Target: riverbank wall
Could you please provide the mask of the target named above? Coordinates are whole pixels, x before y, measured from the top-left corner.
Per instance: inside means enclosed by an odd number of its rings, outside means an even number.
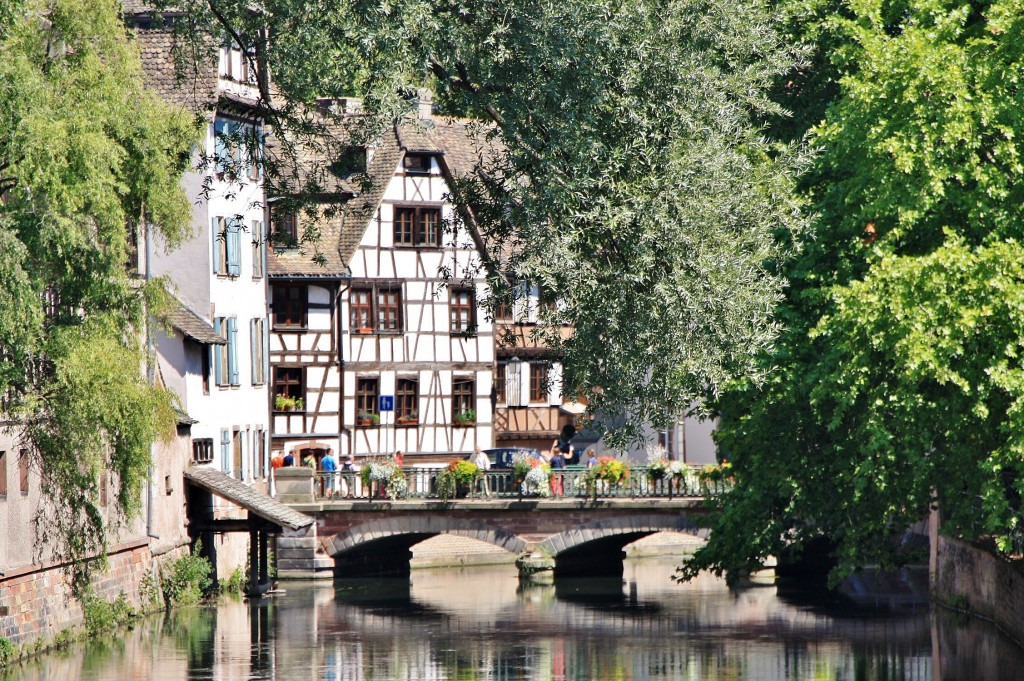
[[[21,655],[31,654],[52,645],[65,632],[79,629],[85,624],[85,618],[81,602],[73,596],[64,563],[49,563],[6,572],[0,579],[0,637],[17,646]],[[108,568],[94,577],[92,584],[93,593],[102,600],[112,602],[122,595],[135,610],[146,607],[159,592],[159,568],[164,564],[189,553],[187,544],[153,548],[147,539],[115,546],[108,555]]]
[[[932,594],[936,601],[950,608],[992,621],[1002,632],[1020,645],[1024,645],[1024,574],[1015,566],[978,547],[955,539],[939,536],[935,542],[933,556]]]

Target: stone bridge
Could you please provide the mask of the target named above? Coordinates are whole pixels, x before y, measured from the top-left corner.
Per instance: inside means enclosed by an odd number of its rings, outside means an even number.
[[[710,512],[702,498],[664,499],[555,499],[505,500],[479,499],[450,502],[419,500],[326,501],[318,503],[290,503],[291,507],[317,519],[309,528],[286,532],[277,539],[277,563],[280,577],[399,575],[408,573],[412,546],[433,536],[447,534],[469,537],[502,548],[516,556],[523,576],[537,572],[558,575],[621,574],[624,545],[656,532],[675,531],[705,538]]]

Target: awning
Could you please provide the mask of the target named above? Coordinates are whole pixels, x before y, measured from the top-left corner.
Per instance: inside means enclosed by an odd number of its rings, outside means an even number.
[[[172,308],[167,314],[166,319],[168,323],[187,337],[201,344],[222,345],[227,343],[226,338],[216,333],[210,324],[180,301],[174,299]]]
[[[314,518],[295,510],[229,476],[216,469],[204,467],[194,467],[185,471],[184,476],[190,482],[244,508],[249,512],[267,521],[288,529],[295,530],[308,526],[314,522]]]

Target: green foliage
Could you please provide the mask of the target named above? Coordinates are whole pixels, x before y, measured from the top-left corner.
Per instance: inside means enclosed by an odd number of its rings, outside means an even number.
[[[221,580],[219,584],[219,593],[234,596],[242,595],[246,582],[245,571],[240,567],[236,567],[227,580]]]
[[[81,600],[87,635],[93,638],[111,636],[121,627],[132,624],[137,618],[138,613],[128,602],[123,592],[113,601],[107,601],[91,592],[86,592]]]
[[[491,150],[476,173],[465,173],[453,188],[455,201],[469,207],[486,244],[501,244],[501,261],[486,262],[492,305],[512,297],[512,280],[535,282],[558,308],[544,307],[537,335],[565,359],[564,393],[587,391],[591,408],[613,421],[622,416],[622,438],[638,434],[641,420],[666,425],[690,408],[695,396],[735,377],[764,373],[755,356],[770,346],[778,330],[770,314],[786,283],[779,270],[807,225],[792,194],[794,176],[806,162],[801,148],[766,141],[757,120],[785,113],[765,96],[777,77],[790,72],[803,55],[779,39],[777,18],[764,4],[727,0],[606,0],[554,3],[407,0],[383,5],[342,1],[267,0],[258,14],[238,0],[186,0],[179,5],[210,34],[230,28],[272,64],[276,85],[297,104],[319,97],[361,96],[365,115],[353,139],[370,141],[414,109],[416,88],[430,84],[442,111],[480,121],[475,133]],[[277,112],[277,128],[309,131],[308,119],[291,103]],[[564,322],[576,329],[570,339],[560,337]],[[452,271],[452,279],[477,276],[477,272]],[[275,37],[265,44],[255,39],[264,31]],[[270,183],[289,179],[270,171]]]
[[[767,555],[780,555],[823,533],[838,542],[839,575],[865,563],[896,564],[900,559],[887,540],[924,516],[933,500],[940,502],[945,531],[968,539],[1011,531],[1020,519],[1024,474],[1021,421],[1024,382],[1019,367],[1024,335],[1021,202],[1024,114],[1017,91],[1021,41],[1018,3],[1001,1],[967,5],[931,0],[894,3],[819,3],[805,15],[805,35],[822,39],[830,69],[839,75],[837,93],[813,138],[823,151],[806,180],[806,193],[818,214],[817,236],[789,271],[793,286],[779,313],[789,326],[764,364],[779,367],[763,388],[742,384],[720,401],[719,445],[733,465],[736,486],[721,499],[723,511],[707,545],[686,568],[687,576],[701,569],[755,568]]]
[[[592,485],[597,481],[602,481],[614,484],[619,484],[628,480],[630,470],[628,464],[624,461],[610,457],[598,457],[597,461],[594,466],[587,471],[586,477],[588,485]]]
[[[192,553],[184,556],[168,564],[165,568],[161,584],[166,605],[169,609],[174,606],[192,605],[201,601],[212,584],[211,572],[212,568],[208,560],[199,554],[201,550],[201,544],[197,543]]]
[[[83,560],[104,550],[109,525],[135,514],[154,436],[173,432],[170,394],[147,386],[139,369],[146,364],[139,342],[149,302],[157,300],[157,285],[141,286],[127,274],[131,229],[145,219],[173,246],[189,228],[191,207],[179,184],[197,130],[188,116],[167,108],[143,86],[139,60],[119,18],[117,4],[106,0],[21,0],[17,12],[0,11],[0,192],[7,192],[0,206],[0,284],[5,292],[0,303],[0,391],[12,395],[11,413],[25,424],[23,443],[42,478],[43,503],[36,521],[42,549],[71,562],[77,588],[83,588],[93,564]],[[101,470],[110,472],[115,501],[110,513],[98,507],[98,480]]]
[[[8,639],[4,637],[0,637],[0,669],[1,669],[19,657],[20,653],[19,647]]]
[[[474,462],[463,460],[456,460],[449,463],[444,470],[437,475],[437,487],[438,493],[442,499],[448,499],[455,496],[460,486],[468,491],[482,473],[478,466]]]

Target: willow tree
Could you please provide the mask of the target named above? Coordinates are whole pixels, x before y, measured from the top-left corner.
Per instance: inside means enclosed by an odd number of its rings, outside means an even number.
[[[798,148],[768,144],[754,120],[782,112],[764,95],[776,76],[791,71],[801,54],[781,41],[767,3],[732,0],[579,0],[566,2],[451,0],[401,0],[367,3],[344,0],[193,0],[172,3],[190,19],[177,25],[230,36],[248,51],[264,76],[258,79],[267,112],[281,128],[287,104],[311,103],[317,97],[361,96],[368,140],[406,113],[418,88],[429,86],[440,111],[480,121],[479,133],[496,150],[457,186],[454,199],[473,215],[494,257],[487,271],[495,302],[511,297],[511,280],[530,280],[560,304],[544,311],[540,334],[566,358],[565,393],[586,392],[595,411],[665,424],[679,416],[702,391],[714,391],[725,379],[759,372],[752,358],[771,343],[778,331],[771,315],[785,283],[778,270],[805,225],[790,190],[803,158]],[[576,332],[564,342],[557,333],[560,323],[571,323]]]
[[[1024,202],[1024,115],[1019,72],[1024,25],[1018,1],[963,4],[941,0],[788,3],[801,11],[800,35],[822,38],[824,70],[838,78],[825,88],[819,78],[812,90],[834,92],[825,117],[810,132],[822,151],[803,187],[817,214],[816,238],[789,272],[793,285],[779,315],[788,328],[764,363],[780,367],[763,386],[739,385],[721,401],[720,446],[731,461],[737,488],[722,501],[723,513],[708,544],[687,567],[687,575],[702,569],[751,568],[814,537],[827,536],[836,542],[837,576],[865,563],[897,564],[901,559],[893,539],[938,503],[946,532],[970,539],[990,536],[1002,550],[1019,530],[1024,488],[1024,376],[1019,365],[1024,342]],[[823,110],[813,101],[807,111]]]
[[[0,385],[6,414],[21,424],[15,431],[41,478],[43,501],[35,520],[42,555],[74,561],[79,586],[90,569],[84,559],[103,554],[111,526],[138,513],[153,440],[174,426],[170,395],[147,384],[142,336],[148,301],[156,298],[156,287],[143,285],[129,276],[130,231],[144,220],[175,242],[189,227],[190,206],[179,184],[196,131],[193,121],[167,109],[144,87],[138,53],[129,41],[115,0],[18,0],[0,12],[0,278]],[[101,510],[99,480],[105,472],[111,476],[114,514]]]

